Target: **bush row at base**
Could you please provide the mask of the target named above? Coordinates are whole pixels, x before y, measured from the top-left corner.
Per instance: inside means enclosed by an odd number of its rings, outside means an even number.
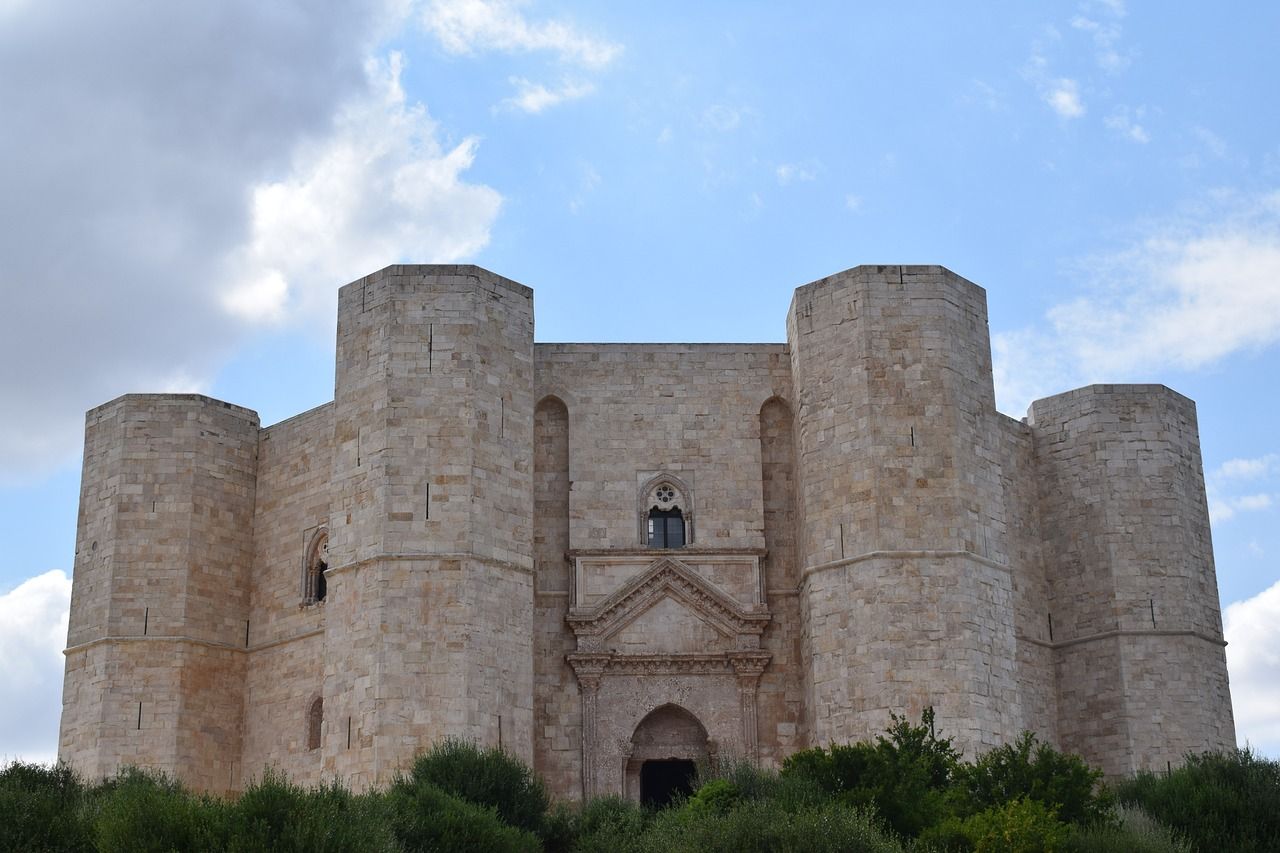
[[[193,794],[163,776],[132,769],[97,785],[88,785],[67,768],[14,763],[0,771],[0,851],[450,851],[622,853],[717,851],[859,851],[897,853],[980,851],[1092,853],[1280,850],[1280,764],[1243,751],[1189,757],[1184,766],[1167,774],[1142,774],[1110,790],[1080,759],[1053,751],[1029,734],[970,763],[962,762],[946,740],[936,736],[930,711],[917,726],[899,717],[875,742],[803,751],[789,758],[780,773],[739,764],[704,772],[696,793],[658,812],[615,797],[597,798],[581,808],[552,806],[543,786],[530,769],[500,751],[452,741],[437,745],[386,790],[355,795],[336,783],[306,789],[271,771],[233,800]]]

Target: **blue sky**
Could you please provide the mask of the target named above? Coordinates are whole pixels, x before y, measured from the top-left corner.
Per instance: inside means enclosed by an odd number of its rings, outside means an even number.
[[[0,626],[0,755],[49,756],[55,749],[66,597],[73,552],[83,411],[127,391],[197,390],[256,409],[268,424],[330,399],[337,286],[394,261],[478,263],[535,288],[539,341],[781,341],[792,288],[857,263],[940,263],[987,288],[1001,411],[1021,418],[1029,400],[1095,381],[1164,383],[1197,400],[1240,739],[1280,756],[1280,445],[1275,436],[1280,345],[1280,110],[1274,109],[1280,5],[1110,2],[886,3],[586,3],[452,0],[333,4],[322,18],[308,4],[229,2],[200,7],[0,0],[0,278],[0,408]]]

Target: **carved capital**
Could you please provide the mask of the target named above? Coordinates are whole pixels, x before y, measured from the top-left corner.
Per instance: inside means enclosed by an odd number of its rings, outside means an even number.
[[[757,683],[772,658],[768,652],[752,651],[728,652],[726,656],[729,660],[738,679],[740,687],[748,688],[754,691]]]
[[[607,654],[595,654],[571,653],[566,656],[566,660],[573,669],[580,686],[584,692],[594,694],[599,686],[601,678],[608,667],[611,655]]]

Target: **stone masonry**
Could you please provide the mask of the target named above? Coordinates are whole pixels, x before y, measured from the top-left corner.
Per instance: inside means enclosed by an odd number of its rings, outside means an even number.
[[[358,788],[382,784],[430,744],[451,735],[502,748],[532,765],[558,796],[639,795],[648,761],[743,759],[774,765],[799,748],[872,737],[896,714],[935,708],[942,731],[971,757],[1029,730],[1115,775],[1177,763],[1186,752],[1235,744],[1194,403],[1162,386],[1092,386],[1035,402],[1021,423],[995,411],[984,290],[939,266],[861,266],[797,289],[787,318],[787,344],[534,344],[533,291],[475,266],[391,266],[340,289],[335,400],[266,429],[253,412],[197,395],[126,395],[88,413],[59,756],[92,777],[132,764],[161,769],[202,790],[233,792],[271,765],[306,783],[337,777]]]

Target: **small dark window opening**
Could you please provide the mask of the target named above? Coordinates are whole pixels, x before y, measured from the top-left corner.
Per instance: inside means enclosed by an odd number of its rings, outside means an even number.
[[[323,717],[323,699],[318,696],[310,706],[308,714],[308,727],[307,746],[308,750],[314,750],[319,748],[321,744],[321,732]]]
[[[328,538],[327,533],[321,532],[314,541],[308,553],[304,595],[305,600],[310,603],[325,601],[327,593],[327,583],[325,574],[327,570]]]
[[[680,548],[685,546],[685,530],[684,519],[681,511],[678,507],[670,510],[661,510],[656,507],[650,510],[648,518],[648,548]]]
[[[695,762],[688,760],[650,760],[643,763],[640,776],[641,800],[643,805],[657,809],[664,808],[679,796],[690,797],[693,792],[693,782],[696,771]]]
[[[316,563],[314,570],[315,575],[314,586],[314,597],[316,601],[324,601],[326,597],[327,591],[325,573],[328,567],[325,561],[321,560]]]

